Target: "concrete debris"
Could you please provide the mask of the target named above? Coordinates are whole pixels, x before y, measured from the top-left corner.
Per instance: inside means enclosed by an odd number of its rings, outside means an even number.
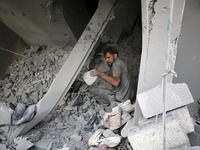
[[[132,70],[133,78],[137,78],[139,69],[139,65],[141,53],[141,43],[139,42],[134,45],[133,39],[141,37],[141,32],[133,31],[135,35],[126,36],[117,46],[110,37],[104,34],[107,38],[104,44],[100,43],[100,50],[97,48],[91,53],[80,73],[67,94],[65,95],[61,104],[57,107],[42,121],[27,133],[18,137],[13,141],[9,141],[9,137],[16,128],[16,126],[12,126],[0,128],[1,138],[1,147],[5,147],[10,150],[14,150],[16,145],[14,141],[22,141],[18,144],[25,144],[27,141],[33,144],[32,148],[41,149],[49,149],[54,150],[65,149],[76,150],[74,149],[85,150],[89,149],[88,141],[99,128],[104,129],[103,118],[104,114],[112,111],[112,108],[116,107],[119,103],[113,103],[108,107],[97,103],[97,100],[92,98],[88,93],[89,87],[83,80],[83,73],[89,71],[87,65],[95,66],[99,69],[105,71],[109,69],[104,60],[104,57],[101,52],[105,46],[115,46],[119,51],[121,59],[122,58],[128,62],[129,66]],[[42,99],[47,92],[53,80],[66,60],[71,52],[72,48],[66,51],[59,47],[53,46],[48,46],[44,45],[40,46],[31,45],[29,49],[24,50],[23,55],[26,57],[19,57],[8,69],[5,79],[0,81],[0,100],[1,112],[0,119],[5,121],[3,123],[10,123],[11,119],[11,114],[13,111],[8,105],[11,101],[15,106],[19,103],[23,103],[28,106],[38,103],[39,100]],[[121,128],[113,130],[113,134],[118,135],[118,144],[115,148],[119,148],[128,145],[118,134]],[[89,124],[90,126],[89,130],[83,132],[81,129],[92,119],[95,112],[96,112],[95,118],[93,122]],[[82,96],[79,102],[73,103],[78,94]],[[113,141],[108,136],[105,142]],[[93,61],[96,57],[98,52],[98,61]],[[109,136],[110,133],[105,133],[103,134]],[[4,104],[7,109],[3,109]],[[99,79],[94,82],[97,83]],[[130,115],[133,116],[132,112]]]
[[[33,146],[34,144],[27,140],[23,139],[22,139],[16,143],[14,144],[16,144],[15,148],[17,149],[15,150],[26,150]]]
[[[5,86],[0,86],[0,90],[3,91],[3,95],[1,97],[1,101],[8,101],[14,103],[14,104],[19,103],[25,103],[28,105],[32,104],[36,104],[44,95],[47,91],[50,86],[52,81],[55,77],[60,68],[67,58],[70,52],[71,51],[65,51],[61,49],[58,47],[48,47],[39,51],[40,47],[36,46],[31,46],[30,49],[27,49],[23,52],[25,56],[29,56],[27,57],[19,57],[8,69],[5,79],[1,81],[1,85],[7,85]]]

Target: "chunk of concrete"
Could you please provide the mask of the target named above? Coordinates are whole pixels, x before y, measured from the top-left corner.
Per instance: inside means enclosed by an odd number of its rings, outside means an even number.
[[[172,113],[174,113],[179,121],[180,125],[181,126],[185,133],[189,133],[194,131],[194,124],[188,110],[187,106],[185,106],[174,110],[172,110],[168,112],[167,113],[167,114]],[[147,119],[144,118],[140,120],[139,125],[145,124],[151,121],[154,121],[156,117],[151,117],[153,118]],[[159,117],[161,120],[162,115],[158,115],[158,119]]]
[[[172,112],[176,114],[178,121],[179,119],[180,125],[184,128],[182,129],[186,132],[184,133],[189,133],[193,131],[194,131],[194,127],[193,122],[190,116],[187,106],[186,106],[170,111],[171,112]],[[121,131],[121,135],[122,137],[126,137],[128,136],[128,132],[129,128],[133,127],[134,123],[133,122],[134,118],[133,118],[129,120],[126,124]],[[152,118],[145,121],[148,121],[146,122],[151,121],[155,120],[155,117]]]
[[[137,95],[139,105],[141,109],[142,113],[145,118],[149,118],[158,114],[161,114],[163,111],[162,89],[162,88],[160,85],[141,93]],[[190,92],[188,87],[185,83],[177,84],[167,83],[166,88],[166,100],[165,104],[166,108],[166,111],[172,110],[186,105],[194,102],[193,98]]]
[[[158,150],[162,150],[163,148],[163,131],[162,118],[158,118],[157,123],[154,122],[156,121],[152,121],[142,125],[136,127],[136,126],[129,129],[128,135],[128,139],[131,144],[132,148],[135,150],[149,150],[153,145],[153,138],[154,140],[154,149]],[[180,124],[175,114],[171,113],[166,115],[166,148],[169,149],[175,148],[186,144],[189,143],[189,140],[187,136],[180,125]],[[154,138],[153,136],[154,130],[155,132]]]
[[[189,133],[194,131],[194,124],[188,110],[187,106],[183,106],[185,107],[182,107],[178,109],[176,109],[172,111],[169,111],[175,113],[179,121],[181,126],[185,133]]]
[[[22,140],[18,141],[17,145],[15,146],[16,150],[26,150],[30,148],[34,145],[33,143],[25,139],[20,139]]]

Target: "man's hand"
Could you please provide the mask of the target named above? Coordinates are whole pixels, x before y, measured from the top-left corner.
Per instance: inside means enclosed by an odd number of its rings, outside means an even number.
[[[113,74],[113,76],[109,76],[104,73],[99,71],[95,69],[91,70],[91,71],[90,75],[93,76],[99,75],[99,76],[108,82],[115,86],[118,86],[120,82],[120,74]]]
[[[91,70],[90,74],[91,76],[95,76],[100,75],[101,72],[95,69]]]

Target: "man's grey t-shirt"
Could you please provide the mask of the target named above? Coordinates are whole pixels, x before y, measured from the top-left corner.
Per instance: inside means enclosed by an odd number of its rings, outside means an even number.
[[[113,75],[114,74],[120,74],[120,82],[118,86],[116,87],[114,87],[114,92],[116,92],[116,98],[117,100],[122,102],[127,100],[133,98],[134,94],[133,84],[131,79],[131,75],[127,66],[124,61],[123,61],[117,57],[114,61],[114,62],[111,69]]]

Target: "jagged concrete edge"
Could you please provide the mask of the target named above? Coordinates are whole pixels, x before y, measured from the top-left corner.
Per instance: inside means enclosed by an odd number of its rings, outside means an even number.
[[[43,98],[38,102],[36,106],[37,108],[37,113],[31,121],[27,123],[20,125],[13,133],[10,137],[10,140],[12,140],[18,136],[27,132],[33,127],[45,118],[58,104],[63,98],[73,83],[81,69],[88,57],[93,48],[97,42],[107,23],[111,16],[111,12],[113,11],[116,0],[108,0],[100,0],[96,11],[80,38],[73,49],[70,55],[60,70],[53,82],[50,88]],[[92,35],[93,36],[88,36],[88,34]]]

